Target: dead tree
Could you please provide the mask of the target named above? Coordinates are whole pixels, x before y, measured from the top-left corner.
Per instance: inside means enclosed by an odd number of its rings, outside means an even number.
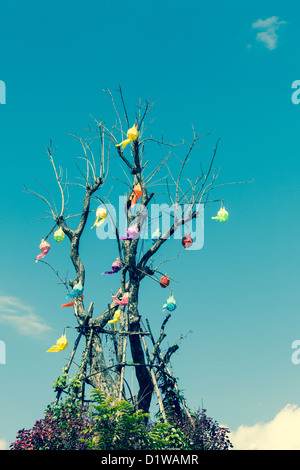
[[[116,123],[111,129],[101,120],[92,119],[97,129],[90,129],[91,137],[84,139],[74,136],[81,148],[85,169],[80,169],[84,182],[76,183],[68,181],[61,170],[58,170],[54,160],[54,152],[51,145],[46,150],[53,168],[61,199],[61,206],[59,212],[54,203],[54,199],[46,189],[47,197],[27,188],[25,190],[43,200],[49,208],[49,215],[55,223],[47,237],[56,228],[60,227],[70,242],[70,256],[75,272],[74,278],[64,282],[67,290],[73,289],[76,284],[85,285],[85,266],[80,254],[80,241],[86,229],[88,219],[92,211],[91,204],[96,202],[105,206],[109,200],[102,197],[103,186],[108,177],[112,159],[117,158],[122,165],[127,180],[124,184],[129,185],[128,201],[138,184],[140,191],[137,207],[141,207],[134,214],[130,204],[126,204],[126,215],[129,228],[136,220],[140,234],[147,217],[145,212],[154,198],[158,187],[162,187],[169,206],[175,207],[173,221],[165,232],[149,245],[144,245],[141,237],[122,240],[119,233],[118,220],[113,224],[121,268],[119,273],[120,284],[115,296],[120,299],[128,294],[128,306],[121,306],[113,299],[109,305],[103,307],[103,312],[93,319],[93,303],[86,309],[82,296],[73,297],[74,313],[78,326],[79,334],[65,371],[67,375],[80,339],[85,338],[86,343],[83,361],[80,367],[79,379],[82,384],[81,394],[85,384],[104,391],[106,395],[120,398],[132,399],[137,407],[148,413],[153,393],[156,393],[162,417],[166,420],[162,396],[158,385],[161,378],[167,376],[177,392],[178,386],[169,366],[171,357],[178,348],[178,340],[162,354],[161,344],[166,335],[165,328],[171,314],[167,314],[162,324],[159,338],[155,340],[148,317],[146,319],[147,328],[142,328],[143,314],[139,309],[140,286],[144,278],[149,277],[155,282],[159,282],[161,264],[154,267],[154,257],[174,234],[178,229],[199,216],[199,209],[212,202],[223,202],[221,198],[211,199],[211,193],[223,184],[216,184],[217,175],[214,171],[214,164],[218,146],[217,142],[206,170],[199,165],[199,174],[192,179],[182,179],[192,153],[197,151],[199,142],[204,136],[193,131],[192,143],[188,143],[184,141],[177,144],[166,143],[163,139],[154,139],[148,132],[149,125],[148,116],[153,104],[149,101],[140,103],[133,120],[129,118],[121,89],[118,89],[123,118],[121,118],[112,93],[107,90],[116,115]],[[79,221],[75,229],[70,229],[69,222],[74,215],[68,213],[68,198],[69,188],[72,183],[82,187],[84,194],[83,203],[78,215]],[[145,150],[149,143],[167,151],[165,156],[155,168],[148,170],[148,161],[144,162]],[[124,388],[126,366],[134,369],[139,391],[135,397],[129,397]],[[128,145],[126,151],[119,144],[134,123],[139,136]],[[113,345],[114,361],[113,365],[108,364],[103,343],[103,336],[109,337]],[[118,309],[120,315],[117,329],[107,326]],[[92,145],[99,142],[100,164],[96,163]],[[171,166],[175,160],[179,165],[177,177]],[[132,359],[130,363],[126,360],[126,352],[129,347]],[[57,389],[57,400],[65,388],[62,386]],[[166,173],[157,180],[153,181],[162,171]],[[183,410],[189,415],[187,407],[182,401]],[[174,152],[179,149],[181,158]],[[126,156],[129,149],[131,157]]]

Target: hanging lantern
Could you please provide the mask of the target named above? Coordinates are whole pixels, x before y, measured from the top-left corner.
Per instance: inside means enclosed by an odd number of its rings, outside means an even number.
[[[122,240],[127,240],[138,239],[140,234],[137,224],[133,224],[126,230],[127,234],[127,236],[120,236],[119,238]]]
[[[142,192],[140,184],[138,182],[138,184],[134,186],[133,190],[129,198],[129,202],[131,207],[133,207],[136,203],[138,199],[142,196]]]
[[[182,238],[182,245],[185,249],[191,247],[193,243],[193,239],[191,238],[191,234],[187,235]]]
[[[163,306],[163,311],[173,311],[177,308],[177,304],[175,299],[173,295],[174,294],[170,295],[166,302]]]
[[[45,352],[58,352],[63,350],[67,348],[68,344],[67,337],[66,339],[66,334],[64,334],[57,340],[56,344],[49,348],[50,349]]]
[[[91,228],[95,227],[93,226],[99,227],[104,221],[107,216],[107,211],[106,209],[102,207],[98,207],[96,211],[96,220],[94,224]]]
[[[62,242],[64,240],[65,234],[60,226],[54,233],[54,237],[55,241],[60,242]]]
[[[157,229],[153,232],[152,237],[151,237],[153,241],[154,241],[160,238],[161,236],[161,232],[158,226]]]
[[[116,147],[122,146],[122,150],[130,143],[137,139],[139,133],[138,132],[136,125],[135,125],[127,131],[127,139],[126,139],[119,144],[116,145]]]
[[[66,299],[74,297],[78,297],[82,296],[84,290],[81,282],[79,282],[74,285],[72,292],[67,294]]]
[[[51,247],[50,248],[50,244],[45,240],[43,238],[39,247],[42,252],[42,253],[37,256],[36,258],[36,262],[40,259],[46,256],[46,255],[49,251]]]
[[[62,304],[61,307],[72,307],[74,304],[73,300],[72,302],[66,303],[67,304]],[[82,299],[83,301],[84,297],[82,294]]]
[[[165,275],[161,277],[160,282],[161,287],[165,288],[169,286],[170,281],[170,277],[169,277]]]
[[[101,274],[112,274],[116,273],[120,271],[122,267],[122,263],[120,259],[118,257],[112,264],[111,268],[113,269],[110,271],[106,271],[103,273]]]
[[[128,293],[125,293],[121,299],[117,298],[116,296],[112,296],[113,300],[119,305],[123,306],[128,305]]]
[[[113,319],[107,322],[109,324],[114,324],[115,330],[117,330],[116,324],[120,319],[120,315],[121,311],[119,310],[117,310],[114,314],[114,315]]]
[[[225,207],[220,207],[222,208],[218,211],[217,216],[211,218],[214,219],[215,219],[221,222],[227,221],[229,216],[227,210],[226,212]]]

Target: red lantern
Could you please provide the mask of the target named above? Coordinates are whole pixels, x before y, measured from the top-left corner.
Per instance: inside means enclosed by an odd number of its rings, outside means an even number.
[[[190,234],[185,236],[182,239],[182,245],[184,248],[188,248],[192,246],[193,242],[193,239],[192,239]]]
[[[169,285],[170,281],[170,277],[169,277],[165,275],[162,278],[161,276],[160,283],[161,287],[165,288]]]

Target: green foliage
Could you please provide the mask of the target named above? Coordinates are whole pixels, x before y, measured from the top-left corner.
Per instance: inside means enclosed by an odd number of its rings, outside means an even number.
[[[91,406],[90,411],[92,422],[91,426],[93,430],[93,437],[84,441],[90,449],[105,450],[109,449],[122,450],[147,449],[148,441],[148,435],[145,420],[149,415],[140,410],[136,411],[133,405],[124,400],[118,401],[111,397],[107,399],[102,391],[95,389],[90,393],[95,403]]]
[[[53,387],[55,391],[63,390],[70,395],[77,397],[80,393],[82,389],[82,382],[80,379],[80,371],[77,372],[74,377],[68,380],[67,381],[68,375],[68,373],[64,367],[63,369],[63,374],[57,377],[55,381],[53,383]]]
[[[118,401],[113,398],[106,398],[103,392],[99,390],[94,390],[90,393],[95,403],[90,407],[92,434],[90,429],[86,430],[93,437],[84,440],[85,444],[92,450],[124,450],[145,449],[149,450],[154,449],[188,449],[184,433],[170,424],[159,422],[151,426],[146,426],[146,420],[150,416],[140,410],[136,411],[133,405],[125,401]]]
[[[149,440],[151,443],[151,450],[157,450],[180,449],[185,450],[189,449],[186,438],[184,434],[180,429],[176,428],[171,424],[159,422],[152,427],[149,432]]]
[[[68,375],[64,367],[63,369],[63,373],[62,375],[57,377],[55,381],[54,380],[52,387],[53,385],[54,390],[57,391],[60,389],[64,389],[66,387],[67,381],[67,377]]]
[[[160,378],[159,382],[159,386],[163,399],[163,403],[168,422],[172,422],[177,419],[181,418],[185,414],[182,407],[182,403],[185,402],[182,390],[175,390],[174,384],[174,380],[170,378],[167,374],[163,373]],[[160,416],[160,413],[157,414]]]
[[[119,401],[112,397],[106,398],[104,393],[99,390],[92,390],[91,395],[93,402],[88,408],[82,406],[81,401],[71,396],[57,404],[50,404],[45,411],[45,417],[35,423],[32,429],[19,431],[17,439],[11,446],[12,450],[61,450],[74,449],[97,450],[168,450],[172,449],[191,450],[226,450],[232,446],[228,437],[228,430],[219,426],[217,422],[206,416],[206,409],[192,415],[192,421],[185,416],[175,416],[166,423],[159,421],[155,423],[148,424],[149,415],[140,410],[136,410],[132,404],[124,400]],[[75,377],[75,389],[78,384]]]

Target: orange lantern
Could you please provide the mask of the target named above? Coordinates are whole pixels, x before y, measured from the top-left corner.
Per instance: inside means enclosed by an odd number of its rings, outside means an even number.
[[[142,196],[142,192],[140,184],[138,182],[138,184],[134,186],[133,190],[129,198],[131,206],[132,207],[136,204],[137,200]]]
[[[74,304],[73,300],[72,302],[66,303],[67,304],[62,304],[61,307],[72,307]],[[84,297],[82,294],[82,299],[83,301]]]

